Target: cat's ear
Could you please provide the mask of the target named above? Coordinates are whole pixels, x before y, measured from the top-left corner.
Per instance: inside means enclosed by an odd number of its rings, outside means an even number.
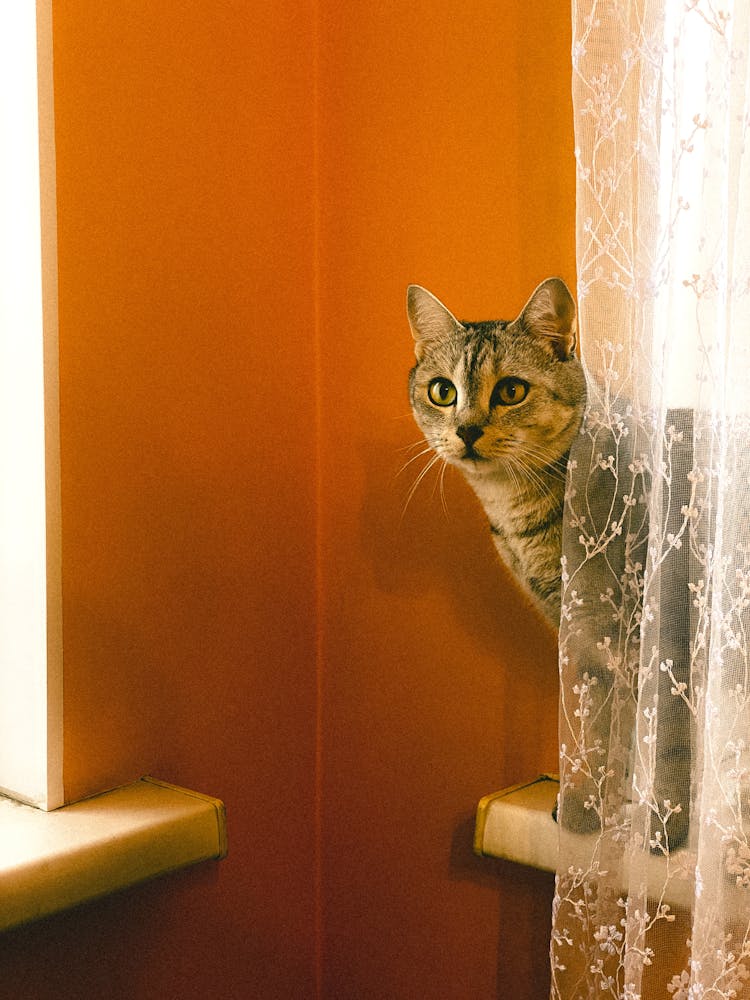
[[[407,312],[410,325],[415,342],[415,352],[417,360],[421,361],[427,346],[430,342],[443,340],[464,329],[446,307],[430,292],[418,285],[410,285],[407,290]]]
[[[561,360],[568,360],[576,353],[577,339],[576,308],[571,294],[566,285],[561,279],[552,277],[541,283],[533,293],[517,320],[524,330],[540,338],[545,345]]]

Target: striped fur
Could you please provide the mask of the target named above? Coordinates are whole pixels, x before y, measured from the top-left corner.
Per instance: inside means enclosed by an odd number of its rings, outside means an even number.
[[[575,306],[563,281],[552,277],[537,288],[516,321],[459,322],[433,295],[417,285],[409,287],[407,305],[417,362],[410,375],[410,397],[414,416],[429,445],[445,462],[460,469],[485,508],[497,552],[556,629],[559,625],[562,518],[567,456],[582,419],[586,396],[584,371],[575,353]],[[436,381],[451,403],[435,402],[431,394]],[[503,387],[510,384],[519,400],[504,398]]]

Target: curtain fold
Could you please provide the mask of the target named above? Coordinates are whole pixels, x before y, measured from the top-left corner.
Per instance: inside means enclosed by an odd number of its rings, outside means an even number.
[[[572,61],[577,175],[577,269],[582,351],[589,373],[589,399],[584,425],[571,454],[566,501],[560,646],[560,847],[551,941],[552,997],[561,1000],[608,997],[636,1000],[750,997],[750,155],[745,147],[750,119],[750,3],[739,0],[574,0]]]

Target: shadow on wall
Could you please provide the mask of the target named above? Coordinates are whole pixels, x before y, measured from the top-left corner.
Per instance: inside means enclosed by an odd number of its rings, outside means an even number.
[[[497,999],[506,1000],[511,996],[541,997],[549,994],[549,933],[554,881],[552,875],[474,855],[472,796],[478,786],[480,796],[546,769],[555,769],[557,741],[557,656],[554,635],[521,593],[497,557],[483,511],[457,470],[446,469],[442,505],[439,464],[427,474],[404,509],[409,490],[430,456],[419,458],[399,472],[419,448],[408,448],[420,436],[409,415],[380,428],[380,437],[363,442],[356,459],[365,478],[360,516],[360,541],[375,591],[385,596],[379,605],[391,619],[384,622],[398,648],[414,656],[407,669],[418,690],[417,726],[435,727],[437,738],[455,741],[445,748],[452,785],[442,802],[448,806],[450,831],[442,848],[449,881],[479,885],[491,913],[497,907]],[[459,717],[446,724],[445,711]],[[397,633],[409,630],[403,643]]]
[[[513,663],[516,649],[525,651],[524,666],[529,681],[557,685],[557,659],[554,634],[517,587],[510,574],[497,558],[483,511],[456,469],[446,468],[441,499],[441,466],[436,464],[417,487],[407,506],[408,492],[430,457],[415,460],[405,470],[403,466],[419,449],[410,450],[394,433],[390,439],[383,437],[368,442],[359,455],[367,477],[361,516],[362,546],[370,561],[376,586],[383,592],[419,596],[444,594],[461,629],[500,665]],[[529,662],[528,647],[539,650],[543,655]],[[509,628],[514,636],[509,643]]]
[[[458,881],[471,881],[496,896],[499,918],[497,973],[497,1000],[508,1000],[522,989],[527,997],[548,997],[550,988],[549,951],[550,918],[554,893],[554,876],[550,873],[530,869],[497,859],[481,858],[473,853],[474,816],[470,814],[457,822],[451,847],[451,879]],[[525,948],[518,949],[518,940],[524,940]]]

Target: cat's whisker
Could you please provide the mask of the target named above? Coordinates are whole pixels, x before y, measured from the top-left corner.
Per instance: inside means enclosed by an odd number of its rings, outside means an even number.
[[[565,468],[565,463],[560,457],[541,445],[531,443],[524,441],[514,441],[514,446],[542,462],[545,467],[554,468]]]
[[[424,437],[417,440],[406,445],[401,446],[396,450],[400,451],[407,451],[412,450],[416,448],[424,446],[426,443]]]
[[[448,517],[448,509],[445,494],[445,476],[448,465],[444,460],[439,477],[439,482],[441,503],[445,516]]]
[[[535,481],[548,490],[549,486],[547,480],[552,480],[560,482],[565,482],[565,476],[558,472],[554,472],[547,467],[540,468],[528,462],[528,456],[522,452],[518,457],[529,475],[534,477]]]
[[[534,478],[534,477],[524,465],[523,462],[516,460],[516,470],[522,483],[521,488],[524,494],[529,494],[529,488],[533,489],[537,492],[543,492],[539,489],[539,485]],[[526,485],[524,490],[523,484],[523,480],[526,480]]]
[[[565,482],[566,476],[566,471],[556,463],[560,460],[553,459],[547,454],[530,446],[523,442],[514,441],[512,451],[508,452],[522,462],[523,466],[529,473],[534,472],[535,476],[535,481],[541,484],[545,484],[545,478]],[[529,465],[528,459],[533,460],[533,465]]]
[[[524,471],[523,464],[519,457],[514,451],[505,451],[501,452],[500,457],[504,467],[511,477],[513,481],[515,489],[517,493],[526,492],[521,488],[521,483],[517,474]]]
[[[444,472],[445,464],[443,459],[443,465],[438,473],[433,486],[431,497],[434,498],[436,493],[440,494],[442,500],[441,482],[441,478]]]
[[[441,456],[435,453],[430,460],[420,472],[416,478],[407,495],[401,515],[402,521],[411,500],[420,484],[430,470],[434,467],[437,462],[441,461]]]
[[[567,461],[552,455],[542,447],[533,445],[528,442],[513,441],[514,451],[543,464],[538,470],[556,479],[565,480],[567,468]]]
[[[518,471],[527,481],[530,486],[536,491],[553,499],[554,495],[549,487],[544,481],[542,477],[518,455],[507,456],[515,466]]]
[[[536,470],[533,469],[524,463],[524,469],[527,475],[537,486],[541,494],[545,495],[551,499],[554,499],[554,494],[548,483],[546,483]]]
[[[407,460],[401,467],[396,474],[396,477],[400,475],[414,462],[431,452],[432,448],[428,445],[419,452]]]
[[[504,456],[504,466],[513,483],[514,489],[517,494],[521,492],[521,489],[511,456]]]

